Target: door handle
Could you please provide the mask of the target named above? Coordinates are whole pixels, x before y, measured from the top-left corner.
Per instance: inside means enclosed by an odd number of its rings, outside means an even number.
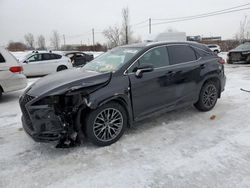
[[[171,76],[175,74],[175,72],[173,71],[169,71],[165,74],[168,76]]]
[[[207,66],[204,64],[203,64],[199,66],[201,67],[199,68],[203,69]]]

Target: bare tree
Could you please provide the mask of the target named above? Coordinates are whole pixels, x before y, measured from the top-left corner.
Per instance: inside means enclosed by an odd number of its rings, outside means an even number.
[[[34,49],[34,40],[35,42],[33,34],[29,33],[25,35],[24,38],[27,45],[30,49]]]
[[[51,44],[55,50],[59,50],[60,42],[60,36],[58,32],[57,31],[53,31],[52,34],[51,39],[50,37]]]
[[[103,31],[104,38],[105,37],[108,41],[108,48],[113,48],[119,45],[120,45],[120,30],[118,26],[112,26],[114,27],[109,26],[108,28]]]
[[[250,39],[250,22],[248,18],[247,17],[246,15],[243,20],[240,22],[240,26],[239,31],[235,36],[236,40],[242,42],[246,40]]]
[[[133,38],[132,35],[133,33],[130,26],[129,11],[128,7],[122,9],[122,21],[121,38],[121,43],[123,44],[127,44],[133,42]]]
[[[39,35],[37,39],[37,43],[39,51],[40,50],[45,50],[46,48],[45,37],[43,35]]]

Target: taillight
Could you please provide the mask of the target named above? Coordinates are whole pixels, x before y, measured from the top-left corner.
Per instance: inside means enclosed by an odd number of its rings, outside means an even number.
[[[9,70],[13,73],[21,73],[23,71],[23,67],[21,66],[13,66],[15,67],[10,67]]]
[[[221,58],[217,61],[221,64],[225,64],[225,60],[222,58]]]

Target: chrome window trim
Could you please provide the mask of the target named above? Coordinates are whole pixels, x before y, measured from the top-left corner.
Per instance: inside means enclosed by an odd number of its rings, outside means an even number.
[[[156,48],[163,47],[174,46],[178,45],[187,46],[191,46],[188,44],[165,44],[163,45],[156,46],[154,47],[149,49],[141,55],[132,63],[131,64],[123,73],[123,75],[130,75],[135,74],[134,72],[130,73],[127,72],[138,60],[148,52]],[[154,68],[154,70],[160,69],[168,67],[174,67],[180,65],[187,64],[199,61],[202,57],[199,57],[197,60],[185,62],[173,65],[169,65],[160,67]]]

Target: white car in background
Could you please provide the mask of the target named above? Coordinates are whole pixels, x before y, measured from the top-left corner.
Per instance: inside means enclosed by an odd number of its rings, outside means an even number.
[[[215,44],[209,44],[206,46],[212,50],[212,51],[216,53],[220,53],[221,51],[221,49],[219,45]]]
[[[69,69],[73,67],[71,61],[68,57],[58,54],[50,52],[36,52],[38,51],[26,55],[26,56],[22,61],[21,59],[22,66],[23,64],[24,74],[27,76],[40,76],[45,75],[56,72],[61,71],[67,69]]]
[[[16,58],[5,49],[1,47],[0,48],[0,99],[1,97],[3,92],[7,92],[14,91],[18,90],[23,89],[27,86],[27,80],[25,75],[23,73],[22,75],[23,68]]]

